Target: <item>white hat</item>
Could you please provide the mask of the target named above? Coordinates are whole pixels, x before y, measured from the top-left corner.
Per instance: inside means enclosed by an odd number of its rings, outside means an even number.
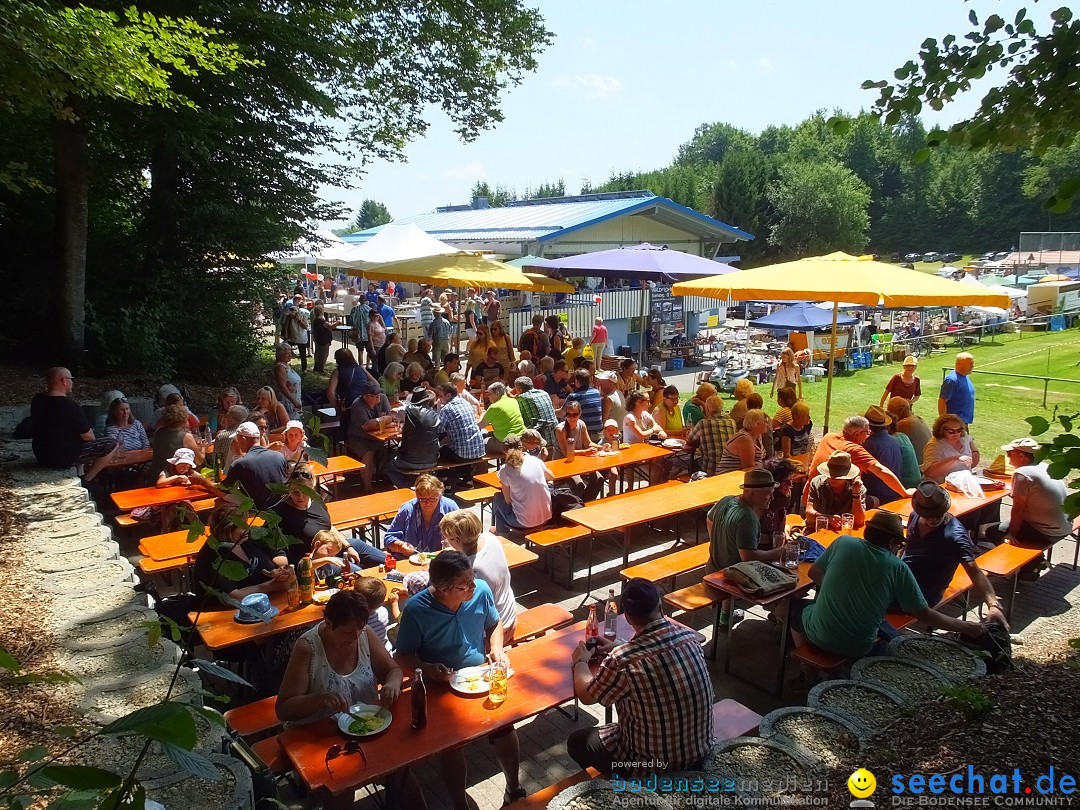
[[[611,427],[620,428],[619,424],[616,420],[612,419],[608,419],[603,423],[603,428]]]
[[[243,436],[249,438],[259,438],[261,434],[259,428],[254,422],[246,421],[239,425],[236,431],[236,436]]]
[[[303,423],[298,420],[291,420],[286,423],[284,430],[286,432],[292,429],[298,429],[304,432],[304,427]]]
[[[179,464],[186,464],[194,468],[196,466],[195,461],[195,455],[193,450],[185,447],[181,447],[176,450],[174,456],[166,460],[171,464],[175,466]]]
[[[1040,449],[1040,445],[1035,439],[1028,437],[1023,437],[1014,440],[1006,444],[1001,446],[1001,449],[1006,452],[1018,449],[1033,455]]]
[[[615,381],[616,377],[616,372],[609,370],[604,370],[597,372],[595,376],[597,380]]]

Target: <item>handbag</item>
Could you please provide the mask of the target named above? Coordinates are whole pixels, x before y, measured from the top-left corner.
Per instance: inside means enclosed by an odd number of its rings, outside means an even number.
[[[763,562],[755,561],[743,561],[723,569],[724,576],[735,584],[749,595],[758,597],[771,595],[780,591],[792,588],[797,584],[797,576],[789,572]]]

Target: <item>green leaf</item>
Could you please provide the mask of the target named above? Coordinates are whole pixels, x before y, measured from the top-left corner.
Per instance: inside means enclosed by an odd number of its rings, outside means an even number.
[[[1080,436],[1071,432],[1060,434],[1054,438],[1054,444],[1059,447],[1069,447],[1080,446]],[[1072,431],[1073,427],[1072,418],[1064,416],[1059,416],[1059,421],[1066,431]]]
[[[1005,25],[1005,22],[1000,15],[994,14],[986,19],[984,26],[984,34],[992,34],[999,30]]]
[[[237,560],[219,560],[215,566],[220,574],[227,579],[233,582],[242,582],[248,575],[248,571],[246,566]]]
[[[147,638],[148,645],[151,649],[161,641],[162,631],[160,622],[156,620],[150,620],[142,623],[148,629]]]
[[[326,452],[321,448],[313,446],[308,446],[308,455],[317,462],[325,466],[327,463],[328,457]]]
[[[253,688],[252,685],[239,675],[224,667],[219,664],[203,659],[193,659],[192,663],[202,671],[221,679]]]
[[[144,810],[146,798],[145,790],[141,784],[135,784],[131,790],[125,790],[123,785],[112,790],[98,806],[97,810]]]
[[[1050,477],[1057,479],[1065,479],[1072,470],[1071,465],[1063,459],[1050,462],[1048,466],[1047,471]]]
[[[36,762],[45,758],[48,754],[48,747],[39,745],[25,749],[19,752],[18,759],[25,762]]]
[[[978,17],[976,11],[973,9],[969,11],[968,19],[972,26],[978,26]]]
[[[1051,13],[1051,19],[1058,23],[1064,24],[1069,22],[1072,18],[1073,14],[1070,8],[1064,6],[1059,8]]]
[[[97,791],[72,791],[60,797],[60,798],[49,806],[49,810],[93,810],[97,805],[100,799],[100,793]]]
[[[166,752],[175,764],[183,770],[197,777],[212,781],[219,781],[223,778],[220,770],[208,759],[200,753],[173,745],[167,742],[163,744]]]
[[[19,662],[0,644],[0,668],[2,668],[12,672],[18,672],[21,668]]]
[[[913,156],[913,161],[918,164],[926,161],[930,156],[930,149],[927,147],[922,147],[915,152]]]
[[[1045,418],[1038,416],[1029,416],[1025,420],[1031,428],[1030,432],[1032,436],[1038,436],[1048,431],[1051,423]]]
[[[208,721],[223,728],[227,728],[227,722],[223,714],[215,709],[208,707],[192,705],[191,709]]]
[[[61,725],[59,726],[54,726],[51,730],[55,735],[65,738],[71,738],[75,736],[77,732],[73,726]]]
[[[138,709],[110,723],[101,729],[101,733],[107,735],[119,734],[129,732],[143,732],[144,727],[164,722],[168,722],[182,716],[189,717],[186,705],[169,701]]]
[[[25,779],[26,783],[40,791],[47,791],[56,787],[57,783],[44,774],[42,768],[38,767],[29,771],[26,775]]]
[[[100,768],[80,765],[51,765],[42,769],[42,773],[55,782],[73,789],[82,790],[93,790],[113,788],[119,786],[123,780],[119,775]]]
[[[0,790],[5,790],[18,781],[19,776],[16,771],[8,770],[0,771]]]
[[[1068,645],[1073,649],[1080,650],[1080,638],[1073,638],[1068,640]]]

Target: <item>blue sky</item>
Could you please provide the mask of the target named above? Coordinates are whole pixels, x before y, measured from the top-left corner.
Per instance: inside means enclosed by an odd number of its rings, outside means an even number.
[[[617,171],[647,170],[667,165],[699,124],[723,121],[756,133],[769,124],[795,124],[818,109],[854,111],[871,106],[876,93],[859,89],[863,79],[891,78],[893,70],[916,55],[925,37],[970,31],[967,14],[973,7],[982,17],[996,11],[1010,20],[1018,6],[985,0],[908,0],[899,3],[876,0],[756,0],[740,3],[679,0],[542,0],[538,5],[556,41],[539,56],[539,68],[503,98],[504,121],[469,144],[462,144],[439,111],[432,111],[429,134],[406,147],[407,163],[374,162],[356,189],[323,189],[324,198],[342,200],[354,211],[365,197],[382,201],[396,218],[432,210],[439,205],[465,203],[477,179],[518,190],[563,178],[569,193],[577,193],[584,178],[598,184]],[[982,93],[968,93],[926,122],[946,124],[972,113]]]

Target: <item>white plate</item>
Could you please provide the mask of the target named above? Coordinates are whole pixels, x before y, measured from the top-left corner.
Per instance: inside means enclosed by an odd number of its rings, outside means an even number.
[[[415,565],[428,565],[437,555],[433,553],[421,552],[413,554],[408,558],[411,563]]]
[[[460,669],[454,672],[449,682],[452,689],[460,694],[472,696],[485,695],[489,692],[489,683],[486,677],[489,664]],[[515,674],[511,667],[508,671],[508,678]]]
[[[662,446],[669,449],[683,449],[686,445],[686,441],[678,438],[671,438],[663,441]]]
[[[320,604],[326,604],[332,596],[338,592],[338,588],[332,588],[314,592],[313,598],[315,603]]]
[[[610,457],[618,455],[618,451],[602,451],[602,450],[597,453],[597,457]]]
[[[346,735],[357,737],[363,737],[372,736],[381,732],[391,724],[392,718],[390,711],[383,707],[366,704],[355,704],[349,707],[349,713],[337,713],[337,722],[339,730]],[[351,714],[361,718],[370,717],[379,721],[377,726],[373,726],[371,730],[360,733],[350,731],[349,726],[357,719],[349,715]]]

